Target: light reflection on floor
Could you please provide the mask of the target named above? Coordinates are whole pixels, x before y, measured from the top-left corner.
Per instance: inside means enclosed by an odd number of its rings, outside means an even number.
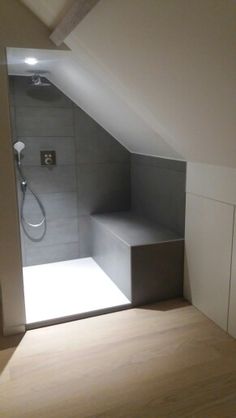
[[[92,258],[79,259],[27,267],[23,267],[24,287],[26,314],[26,324],[63,317],[126,304],[130,302],[112,281],[103,271]]]

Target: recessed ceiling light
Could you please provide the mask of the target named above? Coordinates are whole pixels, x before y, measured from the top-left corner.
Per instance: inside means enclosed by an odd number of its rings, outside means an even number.
[[[38,63],[38,60],[36,58],[32,57],[28,57],[26,58],[25,58],[24,62],[29,65],[34,65]]]

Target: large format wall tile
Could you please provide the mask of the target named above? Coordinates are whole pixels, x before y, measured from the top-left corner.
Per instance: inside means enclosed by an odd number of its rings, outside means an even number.
[[[160,300],[182,297],[183,293],[183,266],[184,244],[184,240],[178,240],[176,241],[162,242],[155,244],[140,246],[136,246],[132,247],[131,255],[132,259],[131,269],[133,278],[132,283],[132,300],[135,305],[139,305],[151,303]]]
[[[47,222],[47,232],[44,238],[41,242],[37,242],[33,243],[33,247],[43,247],[56,244],[76,242],[78,241],[78,218],[56,218]],[[34,238],[38,238],[40,235],[40,231],[44,230],[42,225],[42,228],[33,228],[27,227],[27,229]],[[26,252],[32,246],[32,242],[25,236],[24,240]]]
[[[186,173],[186,162],[178,160],[175,160],[163,158],[144,155],[136,154],[132,154],[132,160],[133,164],[137,164],[147,166],[153,166],[157,168],[182,172]]]
[[[185,249],[185,297],[189,300],[200,310],[225,330],[227,330],[228,305],[230,276],[231,256],[233,221],[233,214],[234,210],[233,206],[199,196],[197,196],[187,193],[186,210]]]
[[[78,230],[79,250],[79,257],[81,258],[86,257],[90,257],[91,255],[91,217],[90,215],[86,215],[84,216],[78,216]]]
[[[53,193],[68,192],[72,192],[76,190],[76,179],[75,166],[59,166],[51,168],[45,167],[33,167],[29,166],[24,168],[25,175],[34,191],[37,193]]]
[[[49,107],[51,108],[37,107],[16,107],[16,129],[18,137],[25,136],[31,137],[32,136],[40,137],[41,136],[74,136],[73,108],[57,108]]]
[[[77,168],[77,174],[78,190],[79,194],[78,203],[79,214],[83,215],[95,213],[124,210],[130,209],[130,182],[129,184],[130,169],[129,164],[125,163],[118,163],[94,164],[80,164]]]
[[[16,123],[15,113],[15,109],[11,104],[10,109],[11,126],[11,130],[12,142],[15,142],[17,138]]]
[[[95,260],[106,273],[111,277],[113,281],[129,300],[131,300],[131,270],[130,247],[124,242],[118,238],[99,222],[95,219],[92,219],[92,253]]]
[[[56,165],[70,165],[75,164],[75,150],[74,137],[22,137],[20,138],[25,144],[25,148],[22,154],[23,155],[22,162],[23,165],[37,166],[41,166],[40,155],[40,151],[46,150],[52,150],[56,151]]]
[[[130,158],[130,153],[114,138],[83,111],[79,108],[75,108],[76,139],[77,159],[78,164],[83,163],[96,163],[129,162]]]
[[[148,217],[154,221],[176,231],[179,235],[184,236],[185,208],[185,192],[186,166],[184,162],[168,160],[132,154],[131,159],[131,179],[132,201],[132,209]]]
[[[73,218],[77,217],[77,192],[62,192],[60,193],[54,193],[42,194],[38,195],[45,209],[48,221],[49,220],[64,218]],[[32,223],[37,223],[42,216],[41,211],[37,202],[30,192],[27,192],[24,209],[24,216]]]
[[[32,246],[28,248],[27,252],[26,261],[26,265],[34,265],[43,264],[61,261],[75,259],[79,258],[79,243],[78,242],[74,243],[59,244],[55,243],[53,245],[42,247],[37,246]]]
[[[14,100],[14,78],[16,77],[9,76],[8,78],[8,82],[9,94],[10,103],[13,107],[15,105]]]
[[[91,256],[91,223],[90,214],[99,212],[103,212],[125,210],[130,208],[130,154],[125,148],[83,111],[79,108],[75,108],[76,146],[77,176],[78,203],[79,223],[79,249],[80,257]]]

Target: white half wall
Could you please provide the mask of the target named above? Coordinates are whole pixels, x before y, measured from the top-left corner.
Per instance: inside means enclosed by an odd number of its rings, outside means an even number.
[[[224,167],[193,163],[187,163],[186,205],[185,246],[185,271],[184,292],[187,299],[221,327],[236,338],[236,245],[235,226],[236,184],[236,170]],[[233,252],[233,241],[235,243]]]

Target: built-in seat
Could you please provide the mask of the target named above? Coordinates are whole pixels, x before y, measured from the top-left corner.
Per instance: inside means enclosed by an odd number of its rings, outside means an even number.
[[[145,219],[132,212],[114,212],[116,213],[98,214],[92,216],[92,255],[95,260],[133,304],[137,306],[143,304],[170,298],[181,296],[183,291],[183,261],[184,239],[174,232],[147,219]]]

